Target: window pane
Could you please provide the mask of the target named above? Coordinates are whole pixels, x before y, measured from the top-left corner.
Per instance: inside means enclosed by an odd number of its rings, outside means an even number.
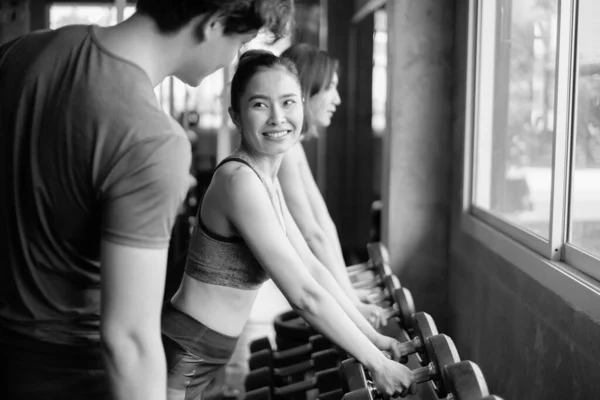
[[[49,28],[56,29],[66,25],[79,24],[93,24],[101,26],[107,26],[116,24],[117,20],[116,15],[116,7],[109,5],[90,5],[73,3],[66,5],[51,5],[49,13]],[[124,14],[125,19],[132,15],[135,10],[135,6],[129,5],[125,7]]]
[[[575,144],[571,189],[570,232],[570,242],[600,257],[600,43],[598,39],[600,34],[600,3],[596,0],[579,0],[578,50],[577,57],[578,62],[577,79],[577,106],[574,118]]]
[[[557,36],[557,12],[558,0],[500,0],[481,2],[479,61],[477,144],[475,148],[475,158],[474,201],[476,205],[545,238],[549,236],[551,188],[551,166],[554,131],[553,123]]]

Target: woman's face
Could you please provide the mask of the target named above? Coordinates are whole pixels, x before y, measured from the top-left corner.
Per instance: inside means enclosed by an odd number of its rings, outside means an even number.
[[[334,73],[330,86],[322,90],[310,98],[307,104],[313,120],[313,122],[318,128],[327,127],[331,124],[331,119],[341,101],[339,94],[337,90],[338,80],[339,79],[337,73]]]
[[[279,154],[288,150],[296,143],[299,138],[303,122],[303,109],[300,85],[295,77],[281,66],[256,73],[249,82],[240,101],[240,112],[238,117],[233,111],[231,117],[241,129],[244,141],[251,151],[261,154]]]

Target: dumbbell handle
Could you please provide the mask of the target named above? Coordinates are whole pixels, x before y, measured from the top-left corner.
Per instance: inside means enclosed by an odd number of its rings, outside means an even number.
[[[433,363],[429,363],[429,365],[413,370],[414,381],[416,384],[426,382],[431,380],[437,373],[437,369]],[[368,379],[365,383],[365,388],[371,393],[373,398],[377,398],[378,392],[373,382]]]
[[[406,356],[419,352],[423,347],[423,343],[420,338],[421,337],[416,336],[411,340],[405,342],[401,342],[399,347],[401,356]]]
[[[423,367],[412,370],[413,374],[415,383],[421,383],[429,381],[438,374],[438,370],[434,363],[430,362],[429,364]]]

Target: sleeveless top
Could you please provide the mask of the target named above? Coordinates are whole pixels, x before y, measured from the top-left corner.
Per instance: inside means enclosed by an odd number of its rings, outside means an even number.
[[[185,272],[194,279],[211,284],[239,289],[254,290],[260,288],[269,278],[267,274],[242,238],[238,236],[226,237],[213,232],[203,224],[201,216],[202,200],[198,210],[195,229],[192,234],[185,268]],[[281,189],[277,178],[273,189],[268,185],[266,180],[258,170],[250,158],[242,154],[226,157],[214,170],[213,175],[219,167],[228,162],[240,162],[251,168],[260,179],[268,194],[274,208],[276,207],[275,196],[279,198],[281,215],[277,215],[285,234],[285,225],[282,219],[283,214]]]

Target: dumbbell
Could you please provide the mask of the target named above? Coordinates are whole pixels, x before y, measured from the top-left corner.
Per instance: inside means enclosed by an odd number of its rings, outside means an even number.
[[[270,349],[272,348],[270,338],[265,336],[254,340],[250,342],[249,346],[250,352],[251,354],[257,352],[261,350]]]
[[[393,289],[392,295],[393,301],[393,306],[396,310],[396,315],[400,327],[407,331],[412,338],[414,336],[412,327],[413,323],[413,316],[415,313],[415,306],[411,291],[404,287]]]
[[[316,352],[312,354],[310,359],[299,363],[280,368],[263,367],[250,371],[245,379],[245,391],[251,391],[266,386],[280,387],[291,383],[291,379],[311,371],[316,372],[332,368],[337,367],[341,360],[343,354],[335,349],[330,349]]]
[[[318,332],[293,310],[291,310],[277,315],[273,321],[273,325],[275,333],[275,340],[278,350],[283,350],[295,347],[307,343],[309,338],[314,335],[318,334]]]
[[[446,366],[443,372],[445,384],[448,392],[446,400],[480,400],[490,394],[484,377],[478,365],[468,360],[464,360],[457,363]]]
[[[430,361],[426,366],[413,370],[413,375],[416,383],[432,381],[435,391],[439,398],[443,398],[449,394],[449,382],[446,374],[444,374],[444,367],[460,362],[460,358],[453,342],[451,338],[443,334],[437,334],[426,339],[426,347],[427,355]],[[356,396],[372,396],[373,386],[370,382],[370,377],[364,370],[363,366],[354,359],[349,359],[343,361],[340,367],[341,374],[342,388],[346,393],[361,390],[359,393],[355,393],[349,398],[356,399],[366,399],[371,397],[353,397]]]
[[[395,317],[400,327],[408,332],[412,332],[413,316],[415,313],[415,307],[411,292],[406,287],[395,288],[391,295],[391,299],[393,300],[392,305],[385,310],[384,318],[387,320]],[[414,335],[410,335],[411,339]]]
[[[371,261],[372,260],[369,260],[365,262],[352,265],[346,267],[346,270],[349,276],[352,278],[358,275],[366,272],[373,271],[375,267]]]
[[[381,276],[393,273],[389,267],[389,255],[384,245],[379,242],[367,243],[367,251],[370,259],[365,263],[358,264],[347,267],[347,272],[351,278],[352,277],[368,271],[372,271]]]
[[[316,388],[321,393],[325,393],[334,391],[340,388],[340,382],[338,368],[331,368],[323,371],[316,372],[312,378],[299,382],[294,383],[283,387],[264,387],[247,392],[245,396],[245,400],[264,400],[287,399],[297,394],[303,393]]]
[[[330,349],[333,345],[328,339],[321,335],[314,335],[309,338],[308,343],[292,348],[281,351],[274,351],[270,348],[261,350],[252,354],[248,361],[249,369],[252,370],[264,367],[274,368],[278,368],[298,363],[309,359],[312,354],[322,350]]]
[[[308,342],[309,337],[318,333],[294,311],[290,310],[277,315],[274,320],[273,325],[276,336],[276,342],[278,350],[284,350],[304,344]],[[254,353],[258,351],[271,348],[271,340],[267,337],[263,337],[250,342],[250,352]]]
[[[401,362],[405,364],[408,360],[407,357],[412,354],[416,355],[421,365],[427,365],[431,360],[428,354],[427,339],[431,337],[439,334],[433,318],[427,312],[418,312],[413,315],[413,329],[414,335],[411,340],[405,342],[401,342],[399,347],[401,356],[402,356]]]
[[[443,373],[447,375],[444,379],[447,386],[447,396],[444,400],[501,400],[496,396],[489,395],[488,389],[484,378],[478,366],[470,361],[465,360],[457,363],[446,366]],[[367,387],[348,393],[343,397],[343,400],[378,400],[384,398],[376,390],[371,382],[368,382]]]
[[[356,290],[360,290],[365,289],[370,290],[374,290],[378,288],[385,289],[390,293],[397,288],[402,286],[400,282],[399,278],[392,274],[387,274],[382,276],[380,275],[374,275],[372,279],[367,279],[358,281],[352,284],[353,288]]]
[[[337,389],[324,393],[318,395],[317,400],[340,400],[342,399],[344,394],[342,390],[341,389]]]

